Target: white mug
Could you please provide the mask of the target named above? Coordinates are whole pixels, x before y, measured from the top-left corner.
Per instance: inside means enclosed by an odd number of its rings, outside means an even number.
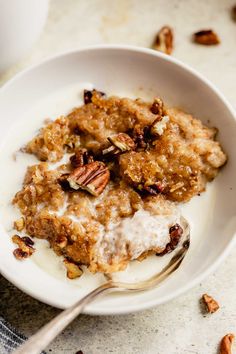
[[[2,72],[19,59],[31,48],[33,44],[38,38],[42,30],[46,20],[48,12],[48,0],[0,0],[0,73]]]

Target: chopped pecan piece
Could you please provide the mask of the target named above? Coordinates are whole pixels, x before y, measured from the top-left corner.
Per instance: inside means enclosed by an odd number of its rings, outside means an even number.
[[[14,229],[16,229],[18,231],[22,231],[24,229],[25,225],[25,221],[23,217],[21,217],[21,218],[15,221],[14,224]]]
[[[27,256],[29,256],[27,252],[22,251],[20,248],[16,248],[13,252],[13,256],[14,255],[16,259],[21,260],[27,258],[29,257]]]
[[[100,195],[106,186],[108,182],[110,177],[110,173],[108,169],[104,163],[99,161],[96,161],[77,168],[71,173],[67,179],[71,188],[76,190],[81,189],[88,191],[92,195],[96,196]]]
[[[204,303],[206,307],[207,311],[207,312],[212,313],[216,312],[219,308],[219,306],[217,302],[212,297],[207,294],[203,294],[202,296],[202,300]]]
[[[149,147],[152,141],[151,126],[151,125],[141,128],[140,126],[136,126],[133,130],[132,135],[136,145],[136,149],[137,151],[142,150],[147,150]]]
[[[92,98],[94,94],[98,94],[100,96],[105,96],[105,93],[100,91],[98,91],[95,89],[94,88],[91,92],[91,90],[86,90],[85,88],[84,93],[84,104],[88,104],[92,102]]]
[[[179,242],[182,235],[183,235],[183,231],[182,227],[178,224],[176,222],[176,224],[171,227],[170,227],[169,231],[170,237],[170,242],[167,244],[165,249],[161,253],[155,254],[158,256],[162,256],[173,251],[177,246]],[[187,248],[189,245],[186,247]]]
[[[168,26],[163,26],[157,34],[152,46],[153,49],[159,51],[163,52],[170,55],[172,53],[173,49],[173,38],[174,38],[173,34],[173,30]]]
[[[232,354],[231,348],[235,337],[234,334],[226,334],[222,339],[220,345],[220,349],[219,354]]]
[[[72,136],[68,137],[67,141],[66,141],[64,146],[66,147],[68,152],[73,152],[74,150],[79,148],[80,146],[80,136],[74,135],[70,135]]]
[[[62,249],[66,247],[68,242],[67,238],[65,238],[67,237],[63,235],[59,235],[56,239],[55,242],[58,247]]]
[[[27,246],[31,248],[32,248],[33,244],[34,246],[34,241],[29,237],[27,236],[25,236],[21,238],[22,240],[25,244]]]
[[[70,157],[70,161],[73,168],[78,168],[76,167],[83,166],[85,164],[87,164],[93,162],[93,156],[88,153],[87,149],[79,149],[75,154]]]
[[[155,98],[150,109],[153,114],[161,116],[166,114],[163,101],[159,98]]]
[[[116,146],[112,146],[114,145],[110,146],[109,147],[102,150],[102,160],[105,157],[109,156],[116,155],[121,151],[115,147]]]
[[[124,133],[119,133],[112,136],[108,137],[109,142],[112,144],[111,146],[103,150],[102,153],[104,155],[111,154],[115,154],[115,155],[119,153],[130,151],[135,149],[136,145],[134,141],[128,134]]]
[[[209,29],[210,30],[202,30],[197,32],[193,34],[193,38],[194,42],[199,44],[206,45],[216,45],[220,43],[220,40],[218,36],[213,30]]]
[[[159,117],[153,122],[150,129],[150,133],[155,136],[161,136],[166,128],[168,121],[169,123],[169,118],[166,114],[165,116]]]
[[[157,182],[151,185],[141,185],[143,184],[138,185],[137,189],[142,192],[146,192],[151,195],[157,195],[163,192],[165,188],[165,184],[160,182]]]
[[[128,134],[123,133],[119,133],[109,137],[108,138],[108,139],[112,145],[113,145],[117,148],[122,152],[130,151],[134,149],[135,149],[135,144],[133,140]]]
[[[142,128],[138,126],[136,126],[132,133],[134,141],[137,147],[141,149],[146,149],[148,143],[149,133],[149,127]]]
[[[34,253],[35,249],[32,247],[34,244],[33,240],[28,237],[21,237],[17,235],[15,235],[12,237],[12,241],[19,246],[17,249],[15,249],[13,253],[14,255],[17,259],[21,259],[26,258],[30,256]]]
[[[70,279],[74,279],[80,277],[83,273],[83,272],[79,265],[67,259],[66,259],[63,261],[66,267],[67,271],[67,277]]]
[[[67,180],[70,175],[69,173],[64,173],[66,174],[62,174],[58,179],[59,180],[57,180],[61,187],[64,191],[72,191],[72,188],[71,188],[69,183],[68,180]]]

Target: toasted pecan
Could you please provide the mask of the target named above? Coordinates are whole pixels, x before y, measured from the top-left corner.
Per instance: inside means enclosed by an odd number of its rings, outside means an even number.
[[[136,145],[134,141],[128,134],[124,133],[119,133],[108,137],[108,139],[111,144],[112,145],[102,151],[103,156],[112,154],[116,155],[120,153],[122,153],[133,150],[135,149]]]
[[[93,156],[88,153],[87,149],[78,149],[75,154],[70,157],[70,161],[73,168],[78,168],[76,167],[83,166],[85,164],[87,164],[93,162]]]
[[[176,222],[176,224],[171,227],[170,227],[169,231],[170,237],[170,241],[166,246],[166,248],[162,252],[157,254],[157,256],[162,256],[166,254],[171,252],[177,247],[181,237],[183,235],[183,231],[182,227],[178,224]],[[186,246],[187,248],[187,245]]]
[[[84,93],[84,97],[83,95],[84,100],[84,104],[88,104],[92,102],[93,95],[97,94],[97,95],[101,96],[105,96],[105,93],[101,91],[99,91],[95,89],[91,90],[86,90],[85,88]]]
[[[220,43],[220,40],[218,36],[213,30],[209,29],[205,30],[202,30],[197,32],[193,34],[193,41],[196,43],[204,45],[216,45]]]
[[[20,260],[24,258],[26,258],[30,256],[34,253],[35,249],[36,248],[33,248],[34,243],[32,239],[27,236],[23,237],[17,236],[19,235],[15,235],[12,237],[12,241],[19,246],[18,248],[13,251],[14,256],[18,259]]]
[[[220,347],[219,354],[232,354],[231,348],[235,337],[234,334],[230,333],[231,334],[226,334],[222,339],[220,345]]]
[[[152,104],[150,109],[153,114],[157,115],[162,116],[164,111],[164,104],[162,100],[158,97],[156,98],[155,98]]]
[[[150,131],[151,135],[160,136],[164,133],[164,131],[166,128],[169,121],[169,117],[166,115],[167,116],[158,117],[152,124],[150,128]]]
[[[67,270],[67,277],[70,279],[74,279],[80,277],[83,273],[83,272],[79,265],[74,262],[71,261],[67,259],[66,259],[63,261]]]
[[[157,195],[164,192],[164,190],[166,186],[165,184],[160,182],[156,182],[156,183],[149,185],[144,184],[140,184],[137,186],[137,190],[144,193],[144,194],[146,193],[152,195]]]
[[[106,186],[108,182],[110,177],[110,173],[108,169],[104,163],[99,161],[96,161],[77,168],[68,176],[67,180],[71,188],[75,190],[82,189],[87,191],[91,194],[95,196],[100,195]]]
[[[202,296],[202,300],[206,307],[207,312],[212,313],[216,312],[219,308],[219,305],[216,300],[207,294],[203,294]]]
[[[174,38],[173,31],[169,26],[165,26],[161,28],[157,34],[153,43],[152,48],[155,50],[163,52],[169,55],[172,53],[173,49],[173,40]]]
[[[21,218],[15,221],[14,222],[14,226],[13,224],[14,229],[18,231],[22,231],[23,230],[25,226],[25,222],[24,217],[21,217]]]

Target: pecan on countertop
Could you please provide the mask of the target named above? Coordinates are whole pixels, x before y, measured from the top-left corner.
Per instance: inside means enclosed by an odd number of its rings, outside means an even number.
[[[164,53],[169,55],[172,53],[173,49],[173,37],[174,39],[173,30],[168,26],[163,26],[159,31],[157,34],[152,46],[153,49]]]
[[[220,347],[219,354],[232,354],[231,348],[235,337],[234,334],[226,334],[222,339],[220,343]]]
[[[210,296],[207,294],[203,294],[202,296],[202,300],[205,305],[206,309],[208,313],[212,313],[216,312],[219,308],[219,305],[216,300],[215,300]]]
[[[218,36],[213,30],[209,29],[207,30],[202,30],[197,32],[193,34],[193,41],[196,43],[204,45],[216,45],[220,43],[220,40]]]

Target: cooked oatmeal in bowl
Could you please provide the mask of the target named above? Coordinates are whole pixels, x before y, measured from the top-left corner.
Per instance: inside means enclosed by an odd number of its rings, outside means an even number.
[[[14,223],[15,230],[27,236],[14,235],[13,241],[19,246],[14,253],[18,259],[28,258],[34,251],[33,238],[46,239],[57,255],[63,256],[68,278],[73,279],[82,275],[84,265],[93,273],[100,272],[108,273],[124,270],[131,261],[136,259],[140,261],[152,254],[163,256],[176,248],[183,232],[180,204],[203,192],[207,184],[215,178],[219,170],[226,162],[227,158],[216,138],[217,128],[207,128],[197,119],[179,109],[166,107],[164,102],[158,97],[149,102],[138,99],[122,98],[115,96],[107,96],[102,92],[94,90],[84,90],[84,104],[67,115],[46,123],[35,137],[24,146],[23,153],[35,155],[39,162],[27,169],[21,190],[16,193],[12,203],[20,210],[22,217]]]

